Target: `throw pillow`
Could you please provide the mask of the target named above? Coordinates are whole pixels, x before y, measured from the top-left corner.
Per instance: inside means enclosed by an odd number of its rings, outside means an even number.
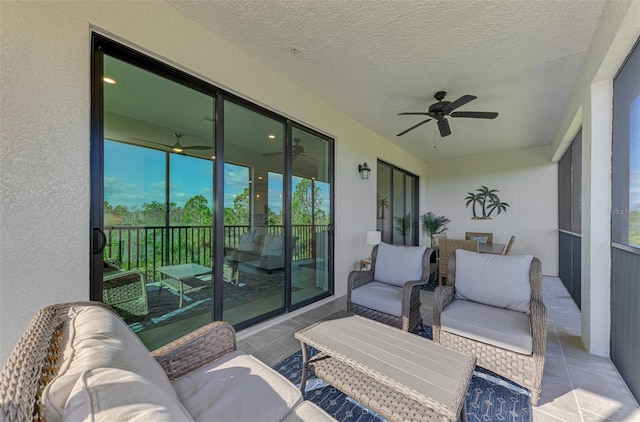
[[[457,299],[471,300],[475,302],[529,314],[531,293],[530,278],[530,267],[533,257],[529,255],[507,255],[484,254],[458,249],[456,253],[456,264],[455,287]]]
[[[405,282],[422,279],[422,260],[427,247],[423,246],[419,247],[390,245],[383,242],[378,245],[377,258],[376,256],[374,280],[398,286],[403,286]]]

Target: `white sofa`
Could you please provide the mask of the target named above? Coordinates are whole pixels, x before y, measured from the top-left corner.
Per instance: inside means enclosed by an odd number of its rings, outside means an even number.
[[[98,302],[53,305],[38,312],[10,356],[0,375],[0,421],[34,420],[33,414],[47,421],[292,421],[331,421],[335,420],[311,402],[304,401],[301,392],[284,377],[252,356],[237,350],[233,327],[223,322],[214,322],[151,353],[138,338],[110,308]]]

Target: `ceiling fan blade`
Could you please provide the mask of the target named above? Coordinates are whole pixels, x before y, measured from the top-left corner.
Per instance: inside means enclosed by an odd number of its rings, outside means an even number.
[[[281,151],[279,152],[266,153],[262,154],[263,157],[267,157],[281,155],[284,153]]]
[[[412,130],[413,130],[422,125],[432,120],[433,119],[429,118],[399,133],[397,136],[401,136]]]
[[[398,115],[429,115],[429,113],[427,112],[405,112],[401,113],[398,113]]]
[[[133,140],[140,141],[144,142],[161,146],[166,148],[170,148],[170,146],[165,144],[148,140],[140,138],[132,137],[128,137]]]
[[[459,112],[454,112],[449,115],[452,117],[474,118],[489,119],[493,119],[498,116],[498,112],[485,112],[465,111]]]
[[[306,157],[306,158],[315,162],[319,162],[319,160],[315,158],[310,156],[306,153],[302,153],[299,155]]]
[[[478,97],[471,95],[463,95],[461,97],[447,105],[448,106],[443,107],[442,111],[446,114],[448,114],[452,111],[466,104],[471,101],[476,99]]]
[[[438,127],[441,135],[443,137],[449,136],[451,134],[451,130],[448,122],[446,118],[443,118],[436,123],[438,123]]]
[[[188,150],[186,149],[201,150],[209,150],[213,148],[212,146],[201,146],[196,145],[192,146],[182,146],[183,149]]]

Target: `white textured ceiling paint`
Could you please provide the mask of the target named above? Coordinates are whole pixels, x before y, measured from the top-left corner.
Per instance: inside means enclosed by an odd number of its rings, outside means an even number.
[[[219,1],[169,1],[173,6],[284,76],[348,114],[369,128],[425,161],[444,159],[502,150],[548,145],[552,143],[604,7],[604,0],[527,1],[501,0],[490,1],[466,0],[444,1],[359,1],[315,0],[301,1],[223,0]],[[448,91],[447,100],[452,101],[467,93],[479,97],[458,111],[495,111],[501,113],[496,120],[449,118],[452,135],[442,139],[432,121],[399,138],[396,134],[423,120],[420,116],[397,116],[399,112],[427,110],[438,90]]]

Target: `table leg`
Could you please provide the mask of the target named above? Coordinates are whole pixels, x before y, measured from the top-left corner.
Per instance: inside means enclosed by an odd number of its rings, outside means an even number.
[[[302,358],[302,375],[300,387],[301,392],[304,399],[307,378],[308,366],[308,359],[307,350],[306,346],[304,342],[301,342]]]
[[[463,401],[461,409],[461,413],[460,418],[461,422],[467,422],[466,406],[465,402],[465,398],[463,396]]]
[[[184,290],[184,285],[182,280],[181,279],[179,280],[180,284],[180,291],[179,308],[182,308],[183,304]]]

